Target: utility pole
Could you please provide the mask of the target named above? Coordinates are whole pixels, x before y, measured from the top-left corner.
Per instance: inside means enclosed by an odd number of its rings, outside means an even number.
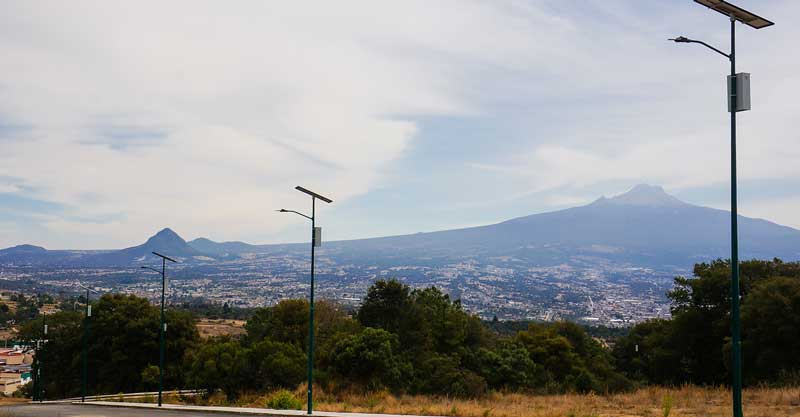
[[[91,315],[92,313],[90,301],[90,291],[96,293],[98,292],[78,282],[77,285],[86,290],[86,307],[84,321],[82,357],[82,379],[81,402],[84,402],[87,395],[88,387],[88,346]]]
[[[38,398],[40,403],[44,402],[43,401],[44,393],[44,384],[42,372],[43,364],[43,356],[44,346],[47,339],[48,330],[48,326],[46,323],[46,312],[42,312],[43,322],[43,336],[40,342],[41,350],[38,352],[39,356],[39,365],[37,370],[38,382]]]
[[[165,356],[165,334],[166,330],[165,313],[165,293],[166,281],[165,277],[166,271],[166,261],[177,263],[174,259],[156,252],[151,252],[162,259],[162,268],[160,272],[154,268],[143,266],[141,268],[153,270],[161,275],[162,281],[160,316],[159,343],[159,380],[158,403],[158,407],[162,407],[163,379],[163,375]]]
[[[736,74],[735,25],[737,20],[755,29],[759,29],[773,25],[774,23],[728,2],[723,0],[694,0],[699,4],[727,16],[730,21],[730,53],[728,54],[702,41],[690,39],[682,36],[669,40],[681,43],[696,43],[704,46],[728,58],[730,62],[730,74],[728,78],[728,109],[730,113],[730,149],[731,207],[731,278],[730,287],[731,309],[731,337],[732,345],[731,372],[733,411],[733,417],[742,417],[742,352],[740,310],[740,286],[738,240],[737,174],[737,163],[736,130],[737,126],[736,112],[750,110],[749,73]]]
[[[314,299],[315,277],[315,246],[321,246],[321,228],[315,227],[315,203],[317,198],[327,203],[332,203],[332,200],[319,194],[313,192],[298,185],[295,189],[311,196],[312,198],[312,212],[311,216],[292,210],[281,209],[277,211],[284,213],[291,212],[311,220],[311,233],[311,262],[310,285],[309,327],[309,340],[307,366],[307,414],[311,415],[313,411],[313,370],[314,348]]]

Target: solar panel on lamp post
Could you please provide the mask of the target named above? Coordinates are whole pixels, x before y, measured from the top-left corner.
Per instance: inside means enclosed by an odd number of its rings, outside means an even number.
[[[740,296],[738,238],[737,181],[736,146],[736,112],[750,110],[749,89],[749,74],[736,74],[735,63],[735,25],[736,20],[756,29],[771,26],[775,23],[723,0],[694,0],[695,2],[729,17],[730,21],[730,53],[728,54],[702,41],[695,40],[680,36],[670,40],[680,43],[695,43],[700,44],[728,58],[730,62],[730,75],[728,79],[728,106],[730,114],[731,155],[730,153],[731,173],[731,276],[730,296],[731,300],[732,370],[732,389],[733,417],[742,417],[742,366],[740,308]]]
[[[151,253],[161,258],[162,258],[162,269],[160,272],[156,269],[151,267],[144,266],[140,267],[144,269],[149,269],[161,274],[162,282],[161,302],[160,313],[159,346],[159,380],[158,403],[158,407],[162,407],[163,379],[163,375],[165,351],[165,334],[166,330],[165,315],[165,282],[166,260],[177,264],[177,261],[169,257],[155,252]]]
[[[327,203],[332,203],[332,200],[328,198],[300,186],[294,188],[312,197],[312,212],[311,216],[292,210],[281,209],[277,212],[286,213],[293,213],[310,220],[312,224],[311,253],[310,295],[309,316],[309,338],[307,372],[307,414],[312,414],[313,408],[313,369],[314,347],[314,334],[313,330],[314,322],[314,290],[315,286],[314,275],[314,266],[315,246],[321,245],[321,235],[315,226],[315,200],[319,199]]]

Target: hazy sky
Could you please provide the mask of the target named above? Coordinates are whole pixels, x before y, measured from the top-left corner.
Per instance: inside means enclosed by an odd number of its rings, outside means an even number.
[[[264,243],[307,240],[307,223],[301,218],[274,212],[282,207],[310,212],[310,201],[292,188],[300,184],[336,200],[317,211],[327,239],[375,236],[470,226],[587,203],[601,196],[622,193],[637,183],[658,184],[689,203],[728,208],[729,140],[724,84],[729,61],[699,46],[666,42],[677,34],[701,39],[728,50],[728,20],[688,0],[416,1],[134,1],[2,1],[0,16],[0,248],[26,242],[53,248],[115,248],[135,245],[167,225],[189,240],[196,237]],[[800,228],[800,152],[799,115],[800,2],[793,0],[737,0],[740,5],[777,22],[775,26],[757,31],[738,24],[738,70],[752,73],[753,111],[739,114],[741,213]]]

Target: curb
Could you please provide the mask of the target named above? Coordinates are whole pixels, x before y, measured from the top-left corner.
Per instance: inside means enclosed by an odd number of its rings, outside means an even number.
[[[82,402],[78,401],[71,404],[78,405],[98,407],[105,407],[128,408],[153,410],[157,412],[161,410],[168,411],[218,413],[236,414],[258,416],[287,417],[295,417],[308,415],[301,411],[297,414],[292,414],[288,413],[284,410],[258,409],[233,407],[211,407],[168,404],[163,404],[160,408],[156,404],[146,403],[133,403],[100,401],[90,401]],[[314,413],[312,416],[321,414]]]
[[[141,409],[192,412],[221,413],[257,416],[288,417],[296,417],[309,416],[304,410],[280,410],[261,408],[229,407],[199,406],[186,405],[164,404],[160,408],[156,404],[146,403],[131,403],[99,401],[92,401],[82,402],[78,401],[71,404],[78,405],[101,407],[136,408]],[[355,413],[342,412],[317,411],[310,416],[330,417],[424,417],[422,416],[387,414]]]

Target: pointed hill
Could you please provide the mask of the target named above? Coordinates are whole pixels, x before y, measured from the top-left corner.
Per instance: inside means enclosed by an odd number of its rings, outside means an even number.
[[[161,253],[177,260],[188,261],[209,258],[206,254],[188,245],[186,241],[168,227],[160,231],[151,237],[143,244],[115,251],[87,256],[82,259],[83,263],[95,265],[123,266],[135,263],[149,262],[156,259],[152,252]]]

